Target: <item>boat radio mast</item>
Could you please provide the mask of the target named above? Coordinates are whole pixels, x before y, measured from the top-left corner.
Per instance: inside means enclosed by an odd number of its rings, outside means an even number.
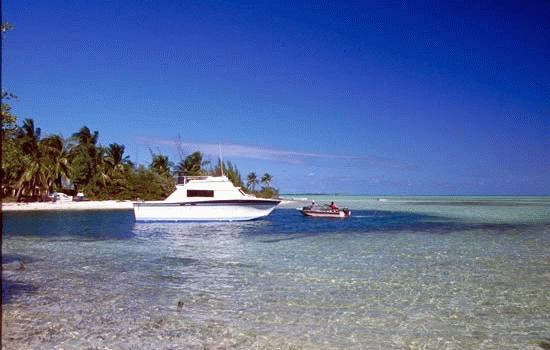
[[[178,134],[175,141],[176,145],[176,148],[181,162],[183,162],[184,158],[185,158],[184,155],[181,138],[182,137]]]
[[[221,148],[221,144],[217,145],[219,146],[219,156],[220,162],[221,176],[224,176],[224,168],[223,170],[224,166],[223,161]]]

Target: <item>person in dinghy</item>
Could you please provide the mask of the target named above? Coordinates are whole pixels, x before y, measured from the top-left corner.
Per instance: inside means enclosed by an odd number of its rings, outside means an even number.
[[[297,208],[297,210],[301,212],[304,216],[312,217],[331,218],[346,218],[351,216],[351,211],[347,208],[339,209],[333,201],[329,204],[331,205],[326,204],[320,207],[316,207],[313,201],[311,206],[306,206],[302,208]]]

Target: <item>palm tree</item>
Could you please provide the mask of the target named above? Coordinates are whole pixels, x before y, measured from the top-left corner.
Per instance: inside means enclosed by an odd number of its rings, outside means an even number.
[[[72,137],[73,140],[77,141],[79,145],[91,145],[95,146],[97,143],[99,134],[98,131],[94,131],[93,136],[89,128],[85,126],[82,126],[78,132],[73,134]]]
[[[17,182],[18,189],[16,195],[17,201],[20,201],[24,190],[28,190],[29,194],[34,197],[36,192],[36,188],[38,187],[39,191],[43,188],[47,187],[47,178],[46,171],[42,165],[38,161],[32,160],[28,162],[26,167],[24,171]]]
[[[199,151],[195,151],[190,155],[185,158],[185,160],[180,161],[175,167],[176,172],[183,172],[185,176],[195,176],[204,175],[204,167],[211,163],[208,161],[203,161],[203,154]]]
[[[264,187],[268,188],[272,180],[272,176],[270,174],[266,173],[262,176],[261,181],[261,182],[264,186]]]
[[[70,158],[71,178],[76,190],[81,186],[89,184],[99,171],[103,184],[107,179],[105,171],[103,170],[104,160],[103,156],[104,152],[103,148],[96,146],[98,141],[98,132],[96,131],[92,134],[89,128],[84,125],[78,132],[73,134],[71,138],[72,143],[70,151]]]
[[[167,156],[159,154],[152,154],[152,160],[150,165],[150,169],[163,176],[169,176],[172,165]]]
[[[23,191],[26,189],[30,190],[31,197],[35,195],[36,186],[40,189],[47,187],[47,173],[44,160],[42,158],[40,143],[41,128],[35,128],[34,121],[31,119],[25,119],[22,126],[17,131],[16,137],[23,152],[24,158],[22,161],[24,165],[22,172],[18,177],[17,184],[18,189],[16,195],[17,200],[20,201]]]
[[[52,190],[54,185],[61,189],[63,178],[68,178],[70,173],[69,162],[69,153],[64,139],[58,135],[52,135],[41,140],[40,145],[43,152],[44,162],[45,160],[48,176],[47,180],[48,182],[48,191]]]
[[[105,161],[112,171],[120,171],[124,170],[124,166],[127,165],[130,157],[128,156],[124,156],[125,146],[115,143],[111,143],[109,147],[105,149],[106,156],[105,157]]]
[[[252,172],[248,174],[247,179],[247,187],[251,188],[253,192],[255,191],[255,187],[258,183],[258,181],[257,176],[255,172]]]
[[[35,153],[38,149],[38,144],[40,140],[41,134],[41,128],[35,128],[33,119],[25,119],[22,125],[17,132],[17,138],[19,139],[22,149],[26,154],[30,154]]]
[[[232,183],[237,187],[243,187],[243,185],[240,173],[236,166],[234,166],[229,160],[227,163],[227,176]]]

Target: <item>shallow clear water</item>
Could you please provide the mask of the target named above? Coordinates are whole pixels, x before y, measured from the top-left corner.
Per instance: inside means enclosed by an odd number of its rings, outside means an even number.
[[[515,198],[449,197],[316,197],[317,203],[335,198],[338,205],[352,208],[352,219],[304,219],[294,208],[306,203],[295,203],[274,211],[267,219],[241,223],[134,223],[131,211],[4,213],[3,240],[3,302],[2,347],[6,349],[31,348],[114,348],[118,349],[221,348],[396,348],[462,349],[467,348],[539,348],[550,332],[550,197]]]

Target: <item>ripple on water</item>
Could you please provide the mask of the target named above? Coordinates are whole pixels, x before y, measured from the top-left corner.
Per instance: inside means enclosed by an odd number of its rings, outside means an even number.
[[[3,247],[5,262],[22,261],[26,269],[3,272],[3,322],[2,343],[4,348],[172,348],[176,347],[297,348],[537,348],[550,329],[550,273],[550,225],[538,222],[460,220],[435,213],[358,209],[350,220],[310,220],[283,208],[264,220],[242,223],[134,224],[129,213],[68,213],[60,221],[54,213],[35,216],[6,215]]]

